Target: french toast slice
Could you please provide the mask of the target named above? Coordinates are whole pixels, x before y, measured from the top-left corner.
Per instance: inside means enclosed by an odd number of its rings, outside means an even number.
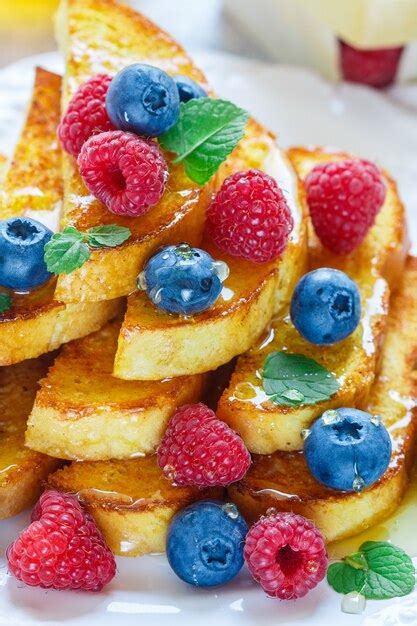
[[[62,199],[61,151],[57,141],[56,131],[60,116],[61,77],[37,66],[35,72],[34,83],[31,100],[20,138],[2,184],[0,196],[0,205],[1,219],[22,215],[38,219],[36,211],[42,211],[42,221],[53,230],[57,230]]]
[[[94,301],[123,296],[136,291],[136,279],[145,261],[156,249],[165,244],[186,241],[195,246],[200,241],[204,224],[205,210],[210,194],[210,185],[201,188],[185,175],[183,165],[172,165],[172,155],[166,154],[169,170],[169,180],[161,201],[147,213],[139,218],[124,217],[113,214],[87,191],[79,174],[75,159],[67,154],[63,154],[64,204],[61,226],[71,225],[82,231],[103,224],[117,224],[130,228],[132,235],[126,243],[116,248],[103,248],[92,251],[90,259],[79,269],[59,276],[56,291],[56,298],[65,302]],[[158,66],[174,74],[185,74],[205,85],[205,77],[194,65],[183,49],[166,34],[143,16],[112,0],[62,0],[57,21],[57,36],[66,59],[66,73],[64,78],[62,104],[63,111],[75,90],[90,77],[99,73],[114,74],[124,67],[135,62],[142,62]]]
[[[173,167],[171,154],[166,154],[170,171],[169,185],[160,203],[139,219],[114,216],[87,192],[79,175],[75,160],[64,154],[64,209],[62,225],[72,224],[81,230],[103,223],[115,222],[130,228],[133,236],[124,244],[116,249],[100,249],[93,252],[89,261],[76,271],[58,278],[56,297],[66,302],[85,300],[97,300],[129,294],[135,291],[137,276],[146,260],[155,249],[164,244],[185,241],[197,245],[201,240],[205,210],[213,189],[212,182],[202,188],[196,185],[185,176],[182,165]],[[57,22],[58,39],[66,57],[67,67],[63,92],[63,109],[77,87],[92,75],[101,72],[113,74],[130,63],[138,61],[155,65],[173,74],[186,74],[206,87],[206,79],[178,44],[143,16],[112,0],[62,0]],[[247,168],[249,161],[258,162],[257,151],[266,152],[262,144],[267,133],[252,120],[248,123],[246,151],[238,150],[232,161],[232,169],[239,165]],[[123,335],[133,337],[133,328],[140,324],[136,319],[142,308],[135,297],[127,322],[130,326]],[[127,378],[136,378],[138,373],[130,374],[132,348],[125,367],[121,363],[118,375],[122,375],[122,367],[127,370]],[[248,334],[253,338],[258,329],[252,320],[252,328],[247,324]],[[234,348],[235,354],[250,344],[247,340]],[[263,300],[270,298],[271,286]],[[148,375],[149,380],[164,376]],[[257,313],[262,313],[262,307],[258,305]],[[252,315],[253,320],[258,317],[255,311]],[[174,375],[187,374],[185,370]]]
[[[381,417],[392,438],[393,452],[389,468],[376,484],[359,494],[336,491],[325,487],[316,481],[309,472],[302,452],[277,452],[269,456],[254,457],[254,462],[245,478],[239,483],[229,488],[229,496],[240,508],[249,521],[253,521],[272,507],[278,510],[293,511],[313,520],[329,542],[352,536],[374,525],[392,513],[397,507],[403,496],[409,480],[417,436],[417,257],[409,257],[404,270],[399,291],[393,297],[382,354],[380,372],[373,386],[368,401],[360,407]]]
[[[165,431],[168,420],[177,408],[184,404],[196,402],[201,398],[204,384],[204,375],[197,375],[154,382],[132,381],[123,381],[111,376],[121,320],[117,319],[93,334],[65,345],[42,381],[28,423],[26,435],[26,445],[30,448],[57,458],[83,460],[125,459],[154,452]]]
[[[294,228],[285,251],[277,261],[267,264],[258,264],[228,255],[218,249],[210,240],[203,240],[202,247],[214,257],[227,263],[230,273],[224,284],[220,298],[210,309],[189,319],[170,315],[156,308],[144,292],[133,294],[128,299],[127,310],[119,338],[114,371],[116,376],[125,379],[157,380],[167,377],[191,374],[213,370],[249,348],[263,331],[274,313],[288,303],[295,284],[305,271],[307,246],[304,201],[304,191],[287,158],[277,147],[271,134],[254,121],[250,120],[244,137],[218,174],[217,185],[231,173],[255,167],[265,171],[274,177],[283,189],[294,219]]]
[[[308,247],[309,263],[313,269],[318,267],[325,261],[332,267],[342,270],[349,274],[354,274],[358,267],[367,268],[373,275],[385,277],[392,292],[394,291],[402,274],[410,245],[405,217],[405,212],[395,180],[386,171],[382,171],[387,187],[387,193],[385,203],[378,215],[374,225],[370,230],[362,244],[350,255],[338,255],[324,250],[309,219],[308,234]],[[356,158],[351,154],[346,152],[334,151],[318,147],[311,148],[295,147],[288,150],[288,156],[302,181],[313,168],[323,162]]]
[[[171,154],[166,154],[170,171],[169,186],[159,204],[140,218],[123,218],[113,215],[87,192],[79,175],[75,159],[64,154],[64,211],[61,225],[72,224],[82,231],[99,223],[117,222],[130,228],[132,236],[125,244],[115,249],[93,250],[90,260],[77,271],[58,277],[56,296],[64,301],[94,300],[132,293],[121,334],[114,374],[120,378],[153,380],[208,371],[226,362],[250,346],[271,317],[274,304],[274,291],[279,304],[284,299],[300,274],[305,247],[305,234],[301,223],[297,182],[288,163],[275,146],[271,134],[251,119],[247,126],[245,138],[212,182],[201,189],[185,176],[182,165],[173,167]],[[192,322],[181,320],[154,310],[143,294],[135,293],[137,276],[147,258],[161,244],[183,241],[197,245],[201,240],[205,209],[216,184],[220,184],[227,173],[252,166],[269,168],[288,185],[298,229],[281,264],[283,271],[278,273],[272,265],[254,269],[250,279],[245,279],[251,265],[228,259],[233,271],[216,308]],[[186,74],[205,85],[205,78],[177,43],[142,16],[111,0],[66,0],[61,3],[57,24],[58,37],[66,58],[67,67],[63,91],[63,109],[79,84],[98,72],[114,73],[134,61],[148,62],[161,67],[169,72]],[[190,344],[200,346],[190,356]]]
[[[323,347],[315,346],[302,338],[292,324],[287,311],[275,318],[258,343],[246,353],[240,356],[228,387],[223,394],[218,405],[218,415],[241,435],[251,452],[259,454],[270,454],[278,450],[296,450],[302,448],[301,430],[308,427],[324,410],[340,406],[358,406],[366,400],[374,379],[387,316],[388,284],[394,288],[402,271],[407,247],[407,239],[403,206],[398,195],[395,183],[388,175],[384,174],[387,186],[387,196],[376,222],[359,248],[348,256],[338,256],[330,253],[322,247],[309,223],[309,269],[320,267],[335,267],[344,271],[357,282],[361,293],[362,315],[360,324],[352,335],[336,345]],[[266,356],[272,352],[282,350],[301,354],[314,359],[336,375],[340,385],[339,390],[330,399],[316,404],[291,407],[274,404],[263,390],[261,373]],[[343,153],[330,153],[315,149],[309,150],[301,148],[291,150],[289,155],[302,180],[318,162],[345,158],[349,156]]]
[[[220,499],[224,490],[218,488],[202,489],[187,487],[174,487],[164,476],[157,463],[155,455],[123,461],[117,460],[102,462],[74,462],[48,477],[47,486],[60,491],[76,494],[94,518],[111,550],[116,554],[124,556],[134,556],[165,551],[166,533],[172,516],[178,511],[194,501],[210,498]]]
[[[42,490],[42,484],[49,473],[55,471],[61,463],[57,460],[24,447],[24,436],[27,418],[32,407],[38,387],[38,381],[46,372],[52,359],[50,354],[35,360],[29,360],[12,366],[0,368],[0,520],[17,514],[34,503]]]
[[[13,156],[7,167],[5,175],[5,191],[2,195],[0,206],[0,220],[21,215],[36,219],[54,230],[58,224],[62,193],[62,180],[59,148],[55,137],[60,108],[60,88],[61,80],[59,76],[38,68],[36,72],[33,94],[25,123]],[[113,300],[96,303],[83,303],[66,305],[54,299],[55,281],[51,280],[45,285],[27,294],[10,294],[12,298],[12,307],[0,316],[0,365],[7,365],[38,356],[59,347],[63,343],[97,330],[108,320],[115,316],[120,309],[121,301]]]

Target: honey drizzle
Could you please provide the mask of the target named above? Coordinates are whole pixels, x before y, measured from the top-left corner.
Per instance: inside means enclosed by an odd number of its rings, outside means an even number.
[[[395,512],[388,518],[378,523],[374,526],[359,534],[344,540],[332,543],[328,545],[328,550],[330,558],[335,559],[341,558],[357,550],[362,543],[366,541],[390,541],[395,545],[403,549],[411,556],[417,556],[416,526],[417,514],[417,462],[413,469],[409,486],[401,503]]]

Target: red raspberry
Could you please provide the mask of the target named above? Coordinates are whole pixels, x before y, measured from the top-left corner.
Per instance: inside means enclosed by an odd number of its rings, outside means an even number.
[[[269,596],[287,600],[303,597],[323,579],[326,573],[328,560],[324,540],[322,535],[312,522],[299,515],[291,513],[276,513],[263,517],[251,527],[246,538],[244,550],[244,555],[247,566],[251,574]]]
[[[88,591],[99,591],[112,580],[116,572],[115,558],[106,544],[102,535],[89,514],[85,512],[75,497],[50,490],[42,495],[32,513],[31,523],[8,548],[7,557],[11,573],[18,579],[31,586],[59,589],[80,589]]]
[[[115,129],[107,114],[105,102],[106,96],[112,77],[103,74],[95,76],[79,87],[73,96],[63,117],[58,127],[58,135],[63,148],[69,153],[77,157],[82,146],[89,137],[95,134]]]
[[[293,218],[282,191],[275,180],[268,175],[256,169],[235,173],[226,179],[208,209],[208,215],[207,228],[210,235],[218,247],[234,256],[243,257],[258,263],[264,263],[277,258],[284,250],[293,227]]]
[[[166,477],[177,485],[184,486],[188,485],[201,487],[218,486],[226,486],[241,479],[247,471],[251,462],[251,457],[241,438],[223,422],[217,418],[216,414],[203,403],[185,405],[179,408],[170,421],[168,427],[158,450],[158,462]]]
[[[163,156],[157,144],[139,137],[132,133],[121,131],[112,131],[93,136],[85,142],[78,158],[78,163],[81,175],[87,188],[111,211],[116,214],[135,217],[146,213],[150,208],[158,203],[163,194],[168,174],[167,166]]]
[[[386,188],[380,172],[373,163],[363,160],[346,160],[341,161],[322,163],[313,168],[306,178],[305,183],[310,214],[315,231],[324,246],[337,254],[349,254],[361,243],[374,221],[385,200]]]
[[[377,88],[383,88],[388,86],[394,82],[400,59],[403,51],[403,47],[372,49],[364,50],[355,48],[340,40],[340,58],[342,75],[344,80],[368,85]]]

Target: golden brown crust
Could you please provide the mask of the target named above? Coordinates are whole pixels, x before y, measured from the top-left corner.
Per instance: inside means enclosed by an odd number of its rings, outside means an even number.
[[[44,455],[39,455],[39,460],[32,463],[28,460],[24,467],[18,467],[15,472],[11,473],[6,484],[0,485],[0,520],[8,518],[17,515],[34,504],[43,490],[43,484],[49,474],[53,472],[59,467],[60,463],[58,459],[51,458]]]
[[[194,501],[209,498],[219,499],[222,495],[222,489],[202,489],[172,486],[162,473],[157,464],[156,457],[152,456],[122,461],[91,462],[73,463],[49,476],[48,486],[62,491],[76,494],[94,517],[109,546],[115,554],[133,556],[148,553],[164,551],[167,531],[172,516],[178,511]]]
[[[381,368],[368,400],[360,406],[373,414],[380,414],[393,439],[393,453],[389,469],[375,485],[361,494],[340,492],[325,487],[315,480],[308,469],[302,452],[277,452],[270,456],[256,457],[253,465],[244,479],[237,485],[229,488],[229,495],[240,507],[249,520],[254,520],[271,507],[281,510],[290,510],[306,516],[314,521],[323,532],[328,541],[338,540],[355,534],[370,527],[388,515],[396,508],[402,497],[408,483],[417,436],[417,382],[415,374],[415,361],[417,350],[417,259],[409,256],[399,292],[394,298],[391,306],[386,337],[382,353]]]
[[[67,37],[77,39],[80,43],[78,50],[68,47],[66,60],[68,65],[67,80],[71,76],[79,77],[81,82],[87,80],[92,74],[99,71],[116,72],[132,62],[144,62],[144,59],[153,59],[155,64],[159,61],[167,73],[187,75],[206,86],[206,80],[203,73],[194,64],[181,45],[169,34],[142,14],[115,0],[63,0],[61,9],[62,17],[68,22],[58,25],[58,37],[63,46],[68,45]],[[73,82],[71,90],[75,91],[78,85]],[[94,32],[89,32],[92,26],[96,26]],[[62,32],[68,28],[68,33]],[[59,34],[64,34],[63,40]],[[64,92],[63,97],[68,97]]]
[[[289,204],[294,217],[295,227],[285,251],[275,262],[267,264],[256,264],[241,258],[233,257],[221,251],[210,240],[203,240],[202,245],[214,258],[224,261],[231,269],[219,299],[210,309],[187,320],[156,309],[145,294],[139,293],[129,296],[127,311],[119,339],[114,372],[120,378],[131,380],[140,378],[150,380],[213,370],[249,348],[263,331],[273,314],[288,304],[294,286],[305,270],[307,246],[304,191],[290,164],[271,139],[270,134],[252,119],[242,140],[216,176],[216,186],[220,185],[225,175],[253,167],[264,170],[279,180],[286,191]]]
[[[52,350],[69,341],[86,335],[97,330],[110,319],[114,317],[120,312],[122,303],[119,299],[93,303],[82,303],[75,305],[64,305],[55,301],[51,301],[39,308],[35,307],[17,311],[13,309],[0,316],[0,337],[2,344],[2,348],[0,352],[0,366],[9,365],[28,359],[37,357]]]
[[[113,215],[87,192],[80,178],[74,159],[64,154],[64,209],[63,224],[71,223],[81,230],[101,223],[116,222],[131,229],[132,237],[125,245],[113,250],[95,250],[89,261],[80,269],[67,276],[60,276],[55,297],[63,302],[112,298],[134,292],[138,273],[147,257],[169,237],[170,241],[185,239],[180,220],[181,214],[185,220],[190,211],[199,216],[192,229],[188,228],[187,233],[194,233],[189,243],[197,243],[202,234],[204,211],[211,192],[211,184],[201,189],[185,176],[182,165],[174,167],[171,162],[169,186],[160,203],[139,220]],[[112,74],[133,62],[148,62],[161,67],[172,74],[185,74],[205,85],[205,79],[179,44],[144,17],[117,3],[91,0],[72,0],[61,4],[61,17],[58,21],[59,39],[67,57],[67,70],[64,82],[63,101],[64,108],[76,87],[95,73],[106,71]],[[216,179],[220,182],[229,171],[256,166],[265,155],[265,138],[271,143],[273,135],[251,119],[247,128],[246,138],[235,151],[228,163],[223,166]],[[178,234],[171,231],[170,219],[174,214],[178,227]],[[187,203],[183,198],[186,189]],[[166,155],[170,163],[172,155]]]
[[[32,97],[27,117],[12,160],[6,172],[5,188],[0,209],[1,219],[23,214],[46,222],[58,211],[62,193],[61,155],[56,139],[56,127],[60,113],[60,77],[45,70],[37,68]],[[0,366],[9,365],[27,359],[33,358],[56,348],[63,343],[97,330],[120,310],[121,303],[115,300],[66,306],[54,299],[56,280],[52,279],[45,285],[25,295],[12,293],[12,307],[0,316],[0,339],[2,347],[0,354]],[[22,194],[22,189],[26,189],[27,193]]]
[[[38,385],[38,379],[45,374],[52,360],[51,355],[37,360],[31,360],[8,367],[0,368],[0,486],[0,519],[15,515],[34,502],[42,489],[42,483],[49,473],[57,469],[60,463],[57,459],[53,459],[37,452],[29,450],[24,447],[24,434],[27,417],[32,407]]]
[[[99,460],[117,458],[128,458],[142,454],[153,453],[162,437],[169,419],[177,407],[187,403],[197,402],[202,396],[205,379],[202,375],[175,378],[152,382],[134,381],[122,381],[112,376],[114,358],[121,321],[120,319],[106,325],[98,332],[64,346],[45,378],[40,383],[41,387],[28,422],[25,444],[31,448],[58,458],[82,460]]]
[[[27,210],[53,210],[62,198],[61,153],[56,134],[60,113],[61,77],[37,66],[35,74],[34,86],[25,124],[19,141],[5,177],[0,198],[0,211],[2,220],[22,213]]]
[[[358,266],[364,270],[372,268],[375,273],[383,277],[388,281],[391,291],[395,291],[401,277],[409,246],[407,227],[404,206],[399,195],[396,183],[387,171],[382,171],[387,187],[387,195],[384,206],[379,213],[373,226],[361,245],[350,256],[337,255],[323,249],[309,221],[309,263],[312,269],[326,263],[331,267],[340,268],[352,275],[356,274]],[[311,148],[297,147],[288,149],[288,155],[302,181],[315,165],[325,162],[355,158],[351,153],[336,151],[332,152],[324,148],[317,147]]]
[[[88,506],[104,508],[110,510],[139,511],[151,510],[162,504],[169,506],[178,505],[184,505],[200,493],[204,498],[204,490],[188,487],[174,487],[164,476],[158,465],[156,456],[151,455],[135,459],[125,460],[114,460],[77,463],[73,463],[51,475],[48,481],[50,485],[63,491],[74,493]]]
[[[114,375],[128,380],[139,379],[154,380],[210,370],[227,361],[248,348],[260,333],[275,309],[288,299],[290,290],[304,268],[301,258],[305,256],[305,231],[302,223],[298,228],[298,240],[291,242],[278,267],[253,270],[243,263],[238,272],[232,272],[231,283],[226,286],[225,299],[191,326],[155,311],[155,315],[148,315],[150,308],[143,295],[135,294],[129,298],[128,309],[120,337]],[[173,243],[182,239],[197,244],[202,233],[204,210],[212,190],[211,184],[202,190],[188,180],[181,166],[170,166],[169,187],[160,203],[139,220],[113,216],[85,191],[73,158],[64,156],[65,198],[63,224],[72,223],[82,230],[110,220],[131,228],[133,234],[128,242],[116,250],[94,251],[90,261],[71,275],[59,277],[55,296],[64,301],[107,298],[135,291],[137,273],[154,248],[168,240]],[[62,4],[59,28],[61,44],[66,53],[67,64],[63,98],[64,107],[76,87],[94,73],[105,71],[113,73],[134,61],[151,62],[173,73],[187,74],[204,83],[204,77],[194,66],[181,47],[149,21],[114,3],[102,3],[89,0],[73,0]],[[266,167],[274,152],[273,136],[254,120],[250,120],[243,139],[212,182],[217,187],[228,173],[251,167]],[[176,211],[184,210],[184,189],[187,189],[187,208],[194,217],[193,227],[185,228],[185,221],[177,221],[178,233],[174,233],[164,220],[167,212],[172,217]],[[187,347],[194,341],[200,350],[191,356]],[[245,266],[254,279],[244,282]],[[240,265],[233,259],[231,265]]]
[[[88,193],[79,175],[75,160],[70,155],[64,155],[64,209],[62,225],[72,224],[82,231],[99,224],[116,223],[130,228],[132,236],[124,245],[116,249],[100,249],[93,252],[89,261],[80,269],[69,275],[59,277],[56,294],[57,299],[67,302],[108,299],[131,293],[136,290],[136,278],[147,257],[157,248],[166,243],[190,239],[190,243],[198,243],[203,229],[205,208],[209,198],[210,187],[201,188],[185,176],[183,165],[173,166],[172,155],[166,154],[170,173],[166,190],[160,203],[139,219],[114,215]],[[112,74],[134,62],[147,62],[161,67],[171,73],[185,74],[205,85],[205,79],[179,44],[143,16],[118,3],[96,0],[73,0],[62,3],[61,18],[58,22],[59,38],[68,62],[63,91],[63,109],[67,106],[68,101],[75,89],[94,74],[105,72]]]
[[[301,430],[306,427],[325,410],[343,405],[354,406],[365,403],[374,379],[380,349],[382,344],[387,313],[387,301],[388,295],[386,280],[395,288],[401,275],[407,248],[404,208],[398,195],[396,185],[388,175],[384,174],[387,184],[387,197],[375,224],[360,247],[348,257],[331,254],[323,248],[315,235],[312,226],[308,224],[309,268],[335,267],[344,271],[356,281],[360,289],[362,304],[362,318],[360,326],[350,337],[334,346],[326,347],[317,347],[302,339],[289,320],[287,310],[283,315],[276,318],[255,347],[240,357],[229,385],[219,402],[218,413],[220,417],[241,434],[250,450],[258,454],[270,454],[278,450],[293,450],[302,448]],[[317,404],[292,408],[277,406],[268,399],[262,388],[262,381],[257,373],[262,370],[264,359],[270,352],[284,350],[298,352],[316,360],[336,374],[341,383],[339,391],[328,401]],[[319,162],[347,158],[346,153],[331,153],[318,149],[295,148],[289,151],[290,158],[301,179]]]
[[[114,372],[117,377],[132,380],[140,378],[144,380],[158,380],[166,377],[187,375],[192,373],[207,372],[227,362],[243,350],[248,348],[259,335],[269,320],[273,312],[276,281],[276,272],[274,268],[259,267],[254,273],[249,262],[228,258],[232,276],[225,283],[224,294],[210,310],[188,320],[158,311],[145,294],[138,294],[129,298],[127,313],[120,334]],[[215,258],[224,260],[227,256],[216,251]],[[243,288],[237,289],[240,281],[245,284]],[[230,293],[234,294],[233,300],[227,301]],[[203,248],[210,251],[210,246],[203,244]]]
[[[258,454],[270,454],[277,450],[296,450],[302,447],[301,429],[308,427],[311,422],[325,410],[339,406],[351,406],[366,402],[374,378],[379,347],[382,342],[385,327],[388,296],[388,291],[385,283],[381,282],[376,289],[370,292],[363,287],[362,294],[364,302],[371,301],[364,310],[364,326],[358,328],[354,334],[339,344],[323,349],[319,349],[303,339],[297,332],[290,321],[287,310],[283,316],[277,317],[250,351],[240,357],[228,387],[219,402],[218,415],[240,434],[251,451]],[[297,407],[279,406],[270,401],[263,389],[259,373],[262,369],[265,358],[270,352],[283,350],[302,354],[317,361],[336,375],[340,384],[338,392],[330,399],[316,404]],[[376,303],[381,308],[372,314],[372,308]],[[373,345],[367,343],[370,336]]]

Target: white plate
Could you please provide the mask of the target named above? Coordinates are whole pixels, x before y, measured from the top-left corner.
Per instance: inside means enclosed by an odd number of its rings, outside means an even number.
[[[117,558],[118,574],[112,583],[100,594],[49,591],[29,588],[9,577],[4,559],[0,561],[0,624],[17,625],[53,624],[119,626],[122,620],[127,626],[142,623],[148,626],[210,626],[264,626],[274,623],[284,626],[306,625],[313,626],[333,626],[336,619],[339,626],[391,626],[417,623],[417,591],[405,598],[381,602],[369,602],[363,616],[350,616],[340,612],[341,596],[331,591],[324,582],[301,601],[285,603],[267,599],[244,570],[230,585],[214,590],[198,590],[185,585],[173,575],[164,556],[150,556],[135,559]],[[219,93],[246,107],[263,122],[278,133],[281,145],[302,144],[318,144],[336,146],[376,160],[389,169],[398,180],[402,195],[407,203],[415,243],[417,239],[417,195],[414,191],[417,179],[417,127],[415,114],[405,105],[396,104],[393,99],[362,87],[347,85],[331,86],[315,75],[303,69],[263,64],[235,57],[205,54],[195,55]],[[38,64],[55,71],[61,71],[61,62],[57,54],[53,53],[23,60],[0,71],[0,152],[10,153],[16,139],[30,92],[34,66]],[[0,523],[0,555],[27,523],[27,514]]]

